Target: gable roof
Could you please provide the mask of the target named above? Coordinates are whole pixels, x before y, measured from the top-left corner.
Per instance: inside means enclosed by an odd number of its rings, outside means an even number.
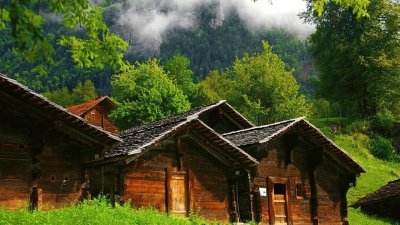
[[[14,80],[9,78],[2,74],[0,74],[0,94],[3,93],[2,98],[8,98],[9,100],[13,100],[21,106],[24,106],[37,112],[41,115],[57,124],[57,126],[61,126],[66,129],[59,129],[67,132],[66,130],[74,132],[78,132],[84,136],[92,140],[96,140],[100,143],[110,143],[118,141],[121,141],[121,139],[100,128],[90,124],[83,119],[67,111],[62,107],[50,101],[42,95],[36,93],[27,87]]]
[[[307,132],[323,145],[330,154],[336,157],[342,161],[357,174],[361,173],[365,171],[348,153],[340,148],[323,134],[320,130],[306,120],[302,116],[301,118],[297,118],[279,122],[272,124],[260,126],[242,130],[230,132],[222,135],[229,140],[234,144],[238,146],[243,146],[247,145],[267,143],[282,135],[287,132],[292,128],[296,126],[303,128]]]
[[[388,199],[389,198],[400,198],[400,178],[396,180],[392,181],[370,194],[369,194],[355,202],[355,203],[350,206],[354,207],[357,207],[363,205],[370,204]]]
[[[213,143],[223,149],[228,153],[234,154],[236,158],[242,160],[244,164],[253,165],[258,164],[257,160],[233,144],[202,122],[199,118],[202,114],[221,106],[226,106],[225,100],[216,103],[191,110],[187,112],[162,119],[158,121],[134,127],[130,129],[123,131],[118,136],[123,139],[123,142],[115,145],[108,151],[106,153],[105,157],[108,158],[119,156],[124,156],[139,155],[143,153],[159,143],[166,138],[189,126],[193,125],[196,129],[201,131],[203,135],[205,135],[214,139]]]
[[[101,96],[103,97],[98,97],[98,98],[91,101],[86,102],[66,108],[66,110],[78,116],[81,116],[92,109],[97,105],[101,103],[106,102],[113,108],[115,107],[115,105],[113,101],[107,96]]]

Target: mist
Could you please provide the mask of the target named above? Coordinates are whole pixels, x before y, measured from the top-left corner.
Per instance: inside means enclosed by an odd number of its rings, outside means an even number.
[[[196,9],[203,5],[212,4],[216,4],[218,9],[218,16],[211,26],[218,26],[222,24],[226,15],[229,15],[234,9],[249,31],[255,32],[266,31],[272,28],[278,27],[288,31],[305,37],[314,31],[314,27],[309,24],[304,24],[297,14],[304,10],[306,6],[302,0],[273,0],[272,2],[268,0],[259,0],[257,1],[247,0],[154,0],[150,1],[146,0],[130,0],[125,4],[120,6],[120,11],[117,23],[124,28],[129,30],[129,35],[133,35],[136,43],[140,45],[144,49],[150,51],[157,51],[162,41],[163,36],[166,32],[176,28],[181,28],[188,29],[196,27]],[[123,33],[127,33],[126,29]]]

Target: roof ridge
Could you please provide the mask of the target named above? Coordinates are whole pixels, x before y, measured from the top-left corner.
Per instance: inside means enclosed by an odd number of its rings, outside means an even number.
[[[271,124],[267,124],[253,127],[240,130],[230,132],[222,134],[223,136],[228,135],[244,132],[252,130],[262,129],[263,128],[279,125],[284,123],[291,122],[291,121],[296,122],[301,121],[299,120],[306,118],[304,117],[296,117],[298,118],[294,118],[282,121],[276,122]]]
[[[140,125],[134,126],[121,132],[120,134],[122,134],[119,136],[124,136],[123,134],[128,133],[126,132],[132,131],[142,126],[146,126],[150,125],[154,123],[155,124],[164,120],[167,120],[174,117],[178,117],[183,114],[188,113],[191,111],[195,111],[197,109],[202,109],[201,110],[185,117],[186,118],[179,119],[175,121],[166,122],[165,124],[155,125],[157,126],[152,126],[151,128],[143,129],[138,130],[136,133],[142,132],[157,127],[165,126],[166,125],[184,120],[188,121],[192,120],[189,118],[194,117],[198,118],[199,114],[203,113],[203,112],[222,104],[223,103],[227,101],[225,100],[220,100],[220,101],[204,106],[197,107],[181,113],[172,115],[169,116],[156,121],[150,122]]]
[[[216,135],[224,141],[236,149],[250,159],[258,164],[259,162],[252,156],[234,144],[229,140],[222,135],[217,132],[202,121],[200,119],[196,119],[196,121],[197,121]]]
[[[259,143],[264,143],[270,140],[276,136],[280,134],[290,128],[296,124],[301,121],[305,121],[303,117],[298,117],[300,118],[293,119],[289,124],[284,127],[280,129],[270,136],[259,141]],[[276,125],[284,124],[283,123],[283,122],[279,124]],[[291,120],[286,121],[288,122]]]
[[[243,119],[249,124],[254,127],[256,126],[249,120],[240,113],[225,100],[223,100],[227,106],[228,106]]]

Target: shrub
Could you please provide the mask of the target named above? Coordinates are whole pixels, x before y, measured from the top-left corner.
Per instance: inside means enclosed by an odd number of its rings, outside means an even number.
[[[394,158],[394,154],[395,150],[390,140],[378,135],[371,139],[371,152],[375,157],[386,160],[391,160]]]
[[[354,121],[349,123],[345,125],[344,129],[344,133],[350,134],[355,133],[367,133],[367,132],[370,128],[370,122],[367,120],[356,120]]]
[[[391,136],[394,132],[394,129],[396,124],[396,120],[391,112],[387,111],[388,112],[381,112],[377,113],[375,117],[374,116],[371,123],[371,127],[373,131],[379,133],[379,134],[387,137]]]

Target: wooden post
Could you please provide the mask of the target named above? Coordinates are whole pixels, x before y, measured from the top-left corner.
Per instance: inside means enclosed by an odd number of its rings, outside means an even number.
[[[340,211],[343,225],[349,225],[348,218],[347,200],[346,195],[347,192],[349,187],[347,182],[344,184],[343,184],[340,195],[341,195],[340,204]]]
[[[310,207],[311,213],[311,218],[313,225],[318,225],[318,205],[317,190],[316,186],[315,177],[314,170],[315,172],[315,166],[313,166],[310,172],[309,176],[311,191]]]
[[[230,185],[232,199],[231,200],[231,205],[232,209],[230,215],[231,213],[232,218],[231,219],[235,220],[231,222],[237,222],[235,223],[239,222],[238,213],[236,202],[236,187],[234,183],[232,185],[231,183],[231,187]]]
[[[249,187],[249,192],[250,204],[250,208],[251,220],[254,221],[255,221],[254,206],[254,196],[253,187],[254,185],[252,179],[253,181],[251,171],[247,171],[248,175]]]

